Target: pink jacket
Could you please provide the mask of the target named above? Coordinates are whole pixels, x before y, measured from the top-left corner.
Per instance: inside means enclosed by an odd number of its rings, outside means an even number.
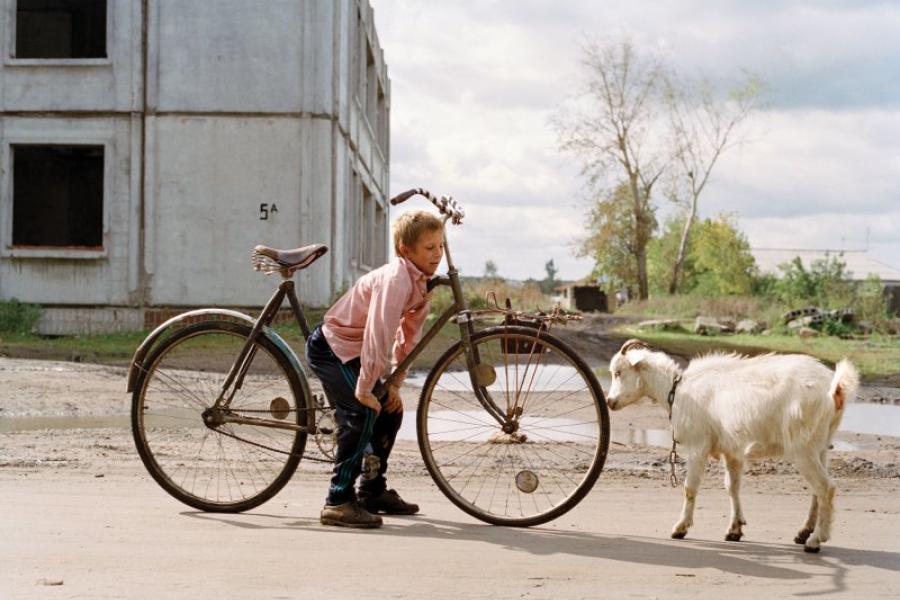
[[[428,312],[427,277],[410,261],[402,257],[397,257],[389,263],[362,276],[351,289],[340,298],[325,315],[322,330],[329,345],[337,357],[344,363],[359,356],[361,364],[360,375],[357,382],[356,393],[371,392],[378,378],[382,375],[389,363],[396,366],[406,357],[418,341]]]

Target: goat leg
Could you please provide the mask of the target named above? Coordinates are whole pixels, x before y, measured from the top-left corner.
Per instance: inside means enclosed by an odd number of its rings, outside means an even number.
[[[807,540],[814,530],[817,519],[818,509],[818,505],[817,496],[813,494],[812,498],[808,518],[803,528],[799,531],[794,539],[794,542],[801,545],[805,544]]]
[[[684,500],[682,512],[678,522],[674,526],[671,537],[675,539],[683,539],[686,535],[688,530],[693,524],[693,514],[695,506],[696,498],[705,469],[706,458],[708,454],[707,450],[696,454],[692,453],[688,458],[687,473],[684,482]]]
[[[743,462],[738,458],[725,455],[724,460],[726,468],[725,479],[725,486],[730,499],[731,509],[731,519],[730,526],[725,537],[725,541],[740,541],[743,535],[742,526],[746,524],[742,511],[739,495],[741,478],[743,466]]]

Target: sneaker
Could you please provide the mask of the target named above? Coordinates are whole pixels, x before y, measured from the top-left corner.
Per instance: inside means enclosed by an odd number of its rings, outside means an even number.
[[[354,500],[338,505],[330,505],[326,504],[323,508],[320,515],[320,522],[325,525],[330,525],[355,528],[376,528],[382,526],[382,518],[366,510],[359,502]]]
[[[418,505],[405,502],[394,489],[383,491],[379,496],[369,497],[361,495],[360,503],[364,506],[367,511],[373,514],[381,513],[391,515],[412,515],[418,513],[419,509]]]

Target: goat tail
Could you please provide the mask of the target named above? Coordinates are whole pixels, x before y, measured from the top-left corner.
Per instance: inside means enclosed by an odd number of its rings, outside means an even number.
[[[836,411],[841,412],[846,404],[854,401],[859,387],[859,373],[855,366],[847,359],[843,359],[836,365],[835,372],[829,391],[829,395],[834,402]]]

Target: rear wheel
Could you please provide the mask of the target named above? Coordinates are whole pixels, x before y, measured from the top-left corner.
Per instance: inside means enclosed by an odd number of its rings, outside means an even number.
[[[306,433],[257,425],[216,422],[220,416],[254,417],[301,425],[306,423],[309,400],[304,393],[298,374],[288,357],[269,339],[261,336],[256,342],[252,361],[242,384],[226,411],[215,411],[213,407],[228,374],[251,331],[249,325],[225,321],[210,321],[187,326],[162,343],[144,362],[132,399],[132,430],[139,455],[152,477],[171,495],[190,506],[204,511],[239,512],[258,506],[272,497],[286,484],[296,469],[305,447]]]
[[[480,520],[497,525],[530,526],[547,522],[569,511],[588,493],[602,470],[609,444],[609,417],[602,391],[591,369],[563,342],[553,336],[523,327],[496,327],[475,334],[471,340],[477,363],[470,371],[462,344],[453,345],[438,361],[424,383],[417,416],[418,442],[428,471],[442,492],[461,509]],[[486,410],[478,396],[487,397],[499,410],[499,420]]]

